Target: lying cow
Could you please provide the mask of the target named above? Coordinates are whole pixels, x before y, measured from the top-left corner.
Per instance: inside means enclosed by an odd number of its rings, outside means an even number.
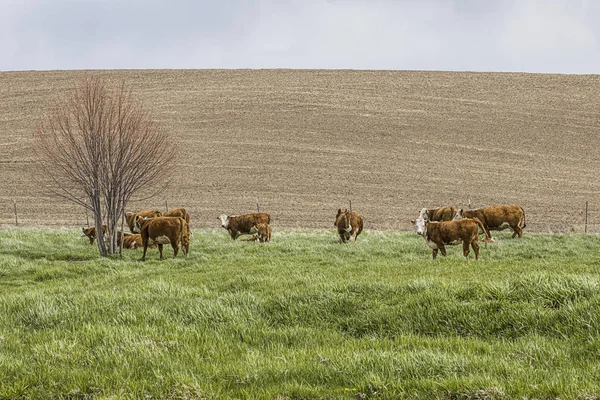
[[[257,234],[256,235],[257,239],[262,243],[271,241],[272,230],[271,226],[269,224],[261,223],[256,225]]]
[[[141,228],[141,237],[143,248],[142,262],[146,260],[147,247],[154,244],[158,245],[161,261],[163,258],[163,244],[171,244],[174,252],[174,258],[177,256],[180,242],[183,252],[187,258],[189,250],[189,231],[187,223],[183,218],[177,217],[163,217],[163,216],[151,218],[138,216],[135,221]]]
[[[467,258],[470,252],[469,245],[474,249],[476,261],[479,255],[479,246],[478,242],[479,234],[479,229],[482,229],[486,236],[484,241],[493,242],[487,230],[478,218],[437,222],[430,222],[426,213],[424,216],[410,222],[416,226],[418,234],[423,236],[426,243],[432,250],[433,259],[435,259],[439,249],[444,257],[446,253],[445,245],[455,245],[463,243],[463,255]]]
[[[249,234],[251,235],[257,233],[256,225],[261,224],[270,224],[271,217],[268,213],[262,212],[256,212],[258,213],[253,213],[241,215],[228,216],[224,214],[218,217],[221,222],[221,226],[228,231],[232,239],[235,240],[240,236],[245,234]]]
[[[467,210],[459,209],[454,219],[459,220],[463,218],[478,218],[488,231],[497,230],[503,230],[511,227],[514,232],[512,236],[514,238],[518,235],[521,239],[523,232],[523,230],[526,226],[524,209],[520,206],[516,205],[500,205],[498,206],[492,206],[471,210]]]
[[[346,209],[343,213],[341,209],[338,210],[334,224],[337,228],[342,243],[349,241],[353,235],[355,241],[363,229],[363,220],[361,216],[355,212],[351,212]]]
[[[141,234],[132,234],[126,233],[122,234],[119,230],[117,233],[117,245],[120,246],[121,244],[121,240],[123,237],[123,248],[136,249],[142,246]],[[95,227],[88,228],[82,228],[83,232],[83,236],[87,236],[90,241],[90,245],[93,244],[97,236]],[[102,226],[103,233],[106,233],[107,228],[106,224]]]
[[[136,225],[136,217],[145,217],[149,218],[158,217],[162,216],[162,213],[158,210],[145,210],[134,213],[135,212],[127,212],[125,218],[126,216],[126,221],[129,228],[132,233],[140,233],[141,227]]]
[[[457,208],[454,206],[445,206],[437,208],[430,209],[422,208],[420,218],[427,214],[429,221],[449,221],[453,219],[457,213]]]

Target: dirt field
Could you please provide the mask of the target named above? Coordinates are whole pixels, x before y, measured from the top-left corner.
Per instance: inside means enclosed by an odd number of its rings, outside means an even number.
[[[585,200],[590,202],[589,230],[600,231],[600,146],[596,143],[600,130],[600,76],[544,75],[535,74],[293,70],[148,70],[144,71],[105,71],[99,73],[116,80],[125,79],[161,122],[180,142],[179,168],[168,191],[152,200],[132,204],[132,208],[164,207],[165,198],[171,207],[185,206],[190,211],[194,228],[218,227],[217,216],[222,213],[234,214],[255,211],[257,198],[263,210],[271,212],[275,227],[332,228],[337,207],[346,207],[350,198],[354,209],[365,216],[366,229],[409,229],[409,219],[415,217],[421,207],[451,204],[464,207],[470,197],[473,207],[514,202],[525,207],[528,230],[538,232],[583,230]],[[48,196],[31,182],[37,167],[30,146],[33,132],[55,97],[63,96],[86,72],[62,71],[54,72],[0,72],[0,224],[14,224],[13,199],[17,200],[20,223],[28,225],[80,225],[86,222],[84,209]]]

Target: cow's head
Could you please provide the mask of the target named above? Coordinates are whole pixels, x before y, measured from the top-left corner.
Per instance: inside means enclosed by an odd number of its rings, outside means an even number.
[[[463,214],[462,216],[463,209],[458,209],[457,213],[456,214],[453,219],[454,220],[459,220],[463,219]]]
[[[426,224],[429,220],[429,217],[427,213],[427,209],[423,208],[420,213],[419,217],[414,220],[411,220],[411,222],[416,228],[416,233],[423,236],[426,228]]]
[[[134,219],[132,231],[134,233],[140,233],[142,229],[142,227],[150,220],[154,218],[152,217],[145,217],[138,215],[136,215]]]
[[[90,245],[92,245],[93,244],[96,237],[95,227],[92,227],[88,228],[82,228],[82,237],[85,236],[87,236],[88,237],[90,241]]]
[[[127,224],[131,231],[134,232],[134,225],[135,213],[131,212],[126,212],[125,217]]]
[[[342,230],[346,232],[351,232],[352,228],[350,220],[350,213],[347,209],[343,212],[339,209],[336,217],[336,221],[333,225],[338,227],[338,231]]]
[[[229,222],[229,216],[222,214],[217,219],[221,221],[221,226],[226,229],[228,228]]]

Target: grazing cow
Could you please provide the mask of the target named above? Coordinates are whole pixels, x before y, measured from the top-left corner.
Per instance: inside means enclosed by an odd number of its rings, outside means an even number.
[[[265,242],[269,242],[271,240],[272,230],[271,226],[269,224],[261,223],[260,223],[256,225],[256,228],[257,232],[256,236],[259,241],[263,243]]]
[[[430,209],[424,208],[421,210],[420,217],[422,217],[427,214],[429,221],[449,221],[453,219],[457,212],[457,208],[454,206],[444,206],[442,207]]]
[[[159,210],[144,210],[135,213],[131,212],[127,212],[125,217],[129,228],[132,233],[140,233],[141,227],[136,225],[136,217],[146,217],[150,218],[163,216]]]
[[[268,213],[262,212],[256,212],[258,213],[253,213],[235,216],[228,216],[224,214],[218,217],[221,222],[221,226],[228,231],[232,239],[235,240],[240,236],[244,234],[253,234],[257,233],[256,225],[261,224],[270,224],[271,217]]]
[[[143,254],[142,261],[146,260],[147,247],[154,244],[158,245],[161,261],[163,258],[163,244],[171,244],[174,252],[174,259],[177,255],[179,250],[179,242],[186,257],[189,251],[189,232],[187,223],[183,218],[177,217],[165,217],[161,216],[152,218],[144,217],[139,217],[135,220],[141,227],[141,236],[143,248]]]
[[[463,253],[466,258],[470,252],[469,245],[474,249],[476,261],[479,255],[479,247],[478,240],[480,227],[484,232],[486,236],[485,241],[493,242],[487,230],[478,218],[437,222],[430,222],[426,213],[424,216],[410,222],[416,226],[418,234],[423,236],[426,243],[432,250],[433,259],[435,259],[439,249],[444,257],[446,253],[445,245],[455,245],[463,243]]]
[[[363,218],[358,214],[354,212],[351,212],[346,209],[343,213],[341,209],[338,210],[334,224],[337,228],[340,236],[341,242],[344,243],[350,240],[353,235],[356,242],[358,235],[363,231]]]
[[[498,206],[491,206],[478,209],[470,210],[459,209],[454,219],[459,220],[463,218],[477,218],[481,221],[483,225],[488,231],[497,230],[503,230],[511,227],[514,232],[512,236],[514,238],[518,235],[520,239],[523,233],[523,230],[526,226],[524,209],[520,206],[516,205],[500,205]]]

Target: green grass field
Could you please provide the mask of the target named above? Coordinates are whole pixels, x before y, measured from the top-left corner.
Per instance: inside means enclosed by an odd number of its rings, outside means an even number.
[[[365,231],[357,243],[339,244],[333,231],[275,231],[272,243],[233,242],[224,231],[194,230],[189,257],[158,261],[158,250],[149,250],[149,262],[138,262],[142,250],[125,250],[125,259],[101,259],[78,230],[6,229],[0,229],[0,398],[175,398],[302,399],[307,398],[380,399],[597,399],[600,392],[600,237],[596,235],[526,235],[518,241],[500,233],[498,243],[481,249],[481,260],[463,259],[461,246],[448,247],[449,256],[431,260],[431,251],[415,233]]]

